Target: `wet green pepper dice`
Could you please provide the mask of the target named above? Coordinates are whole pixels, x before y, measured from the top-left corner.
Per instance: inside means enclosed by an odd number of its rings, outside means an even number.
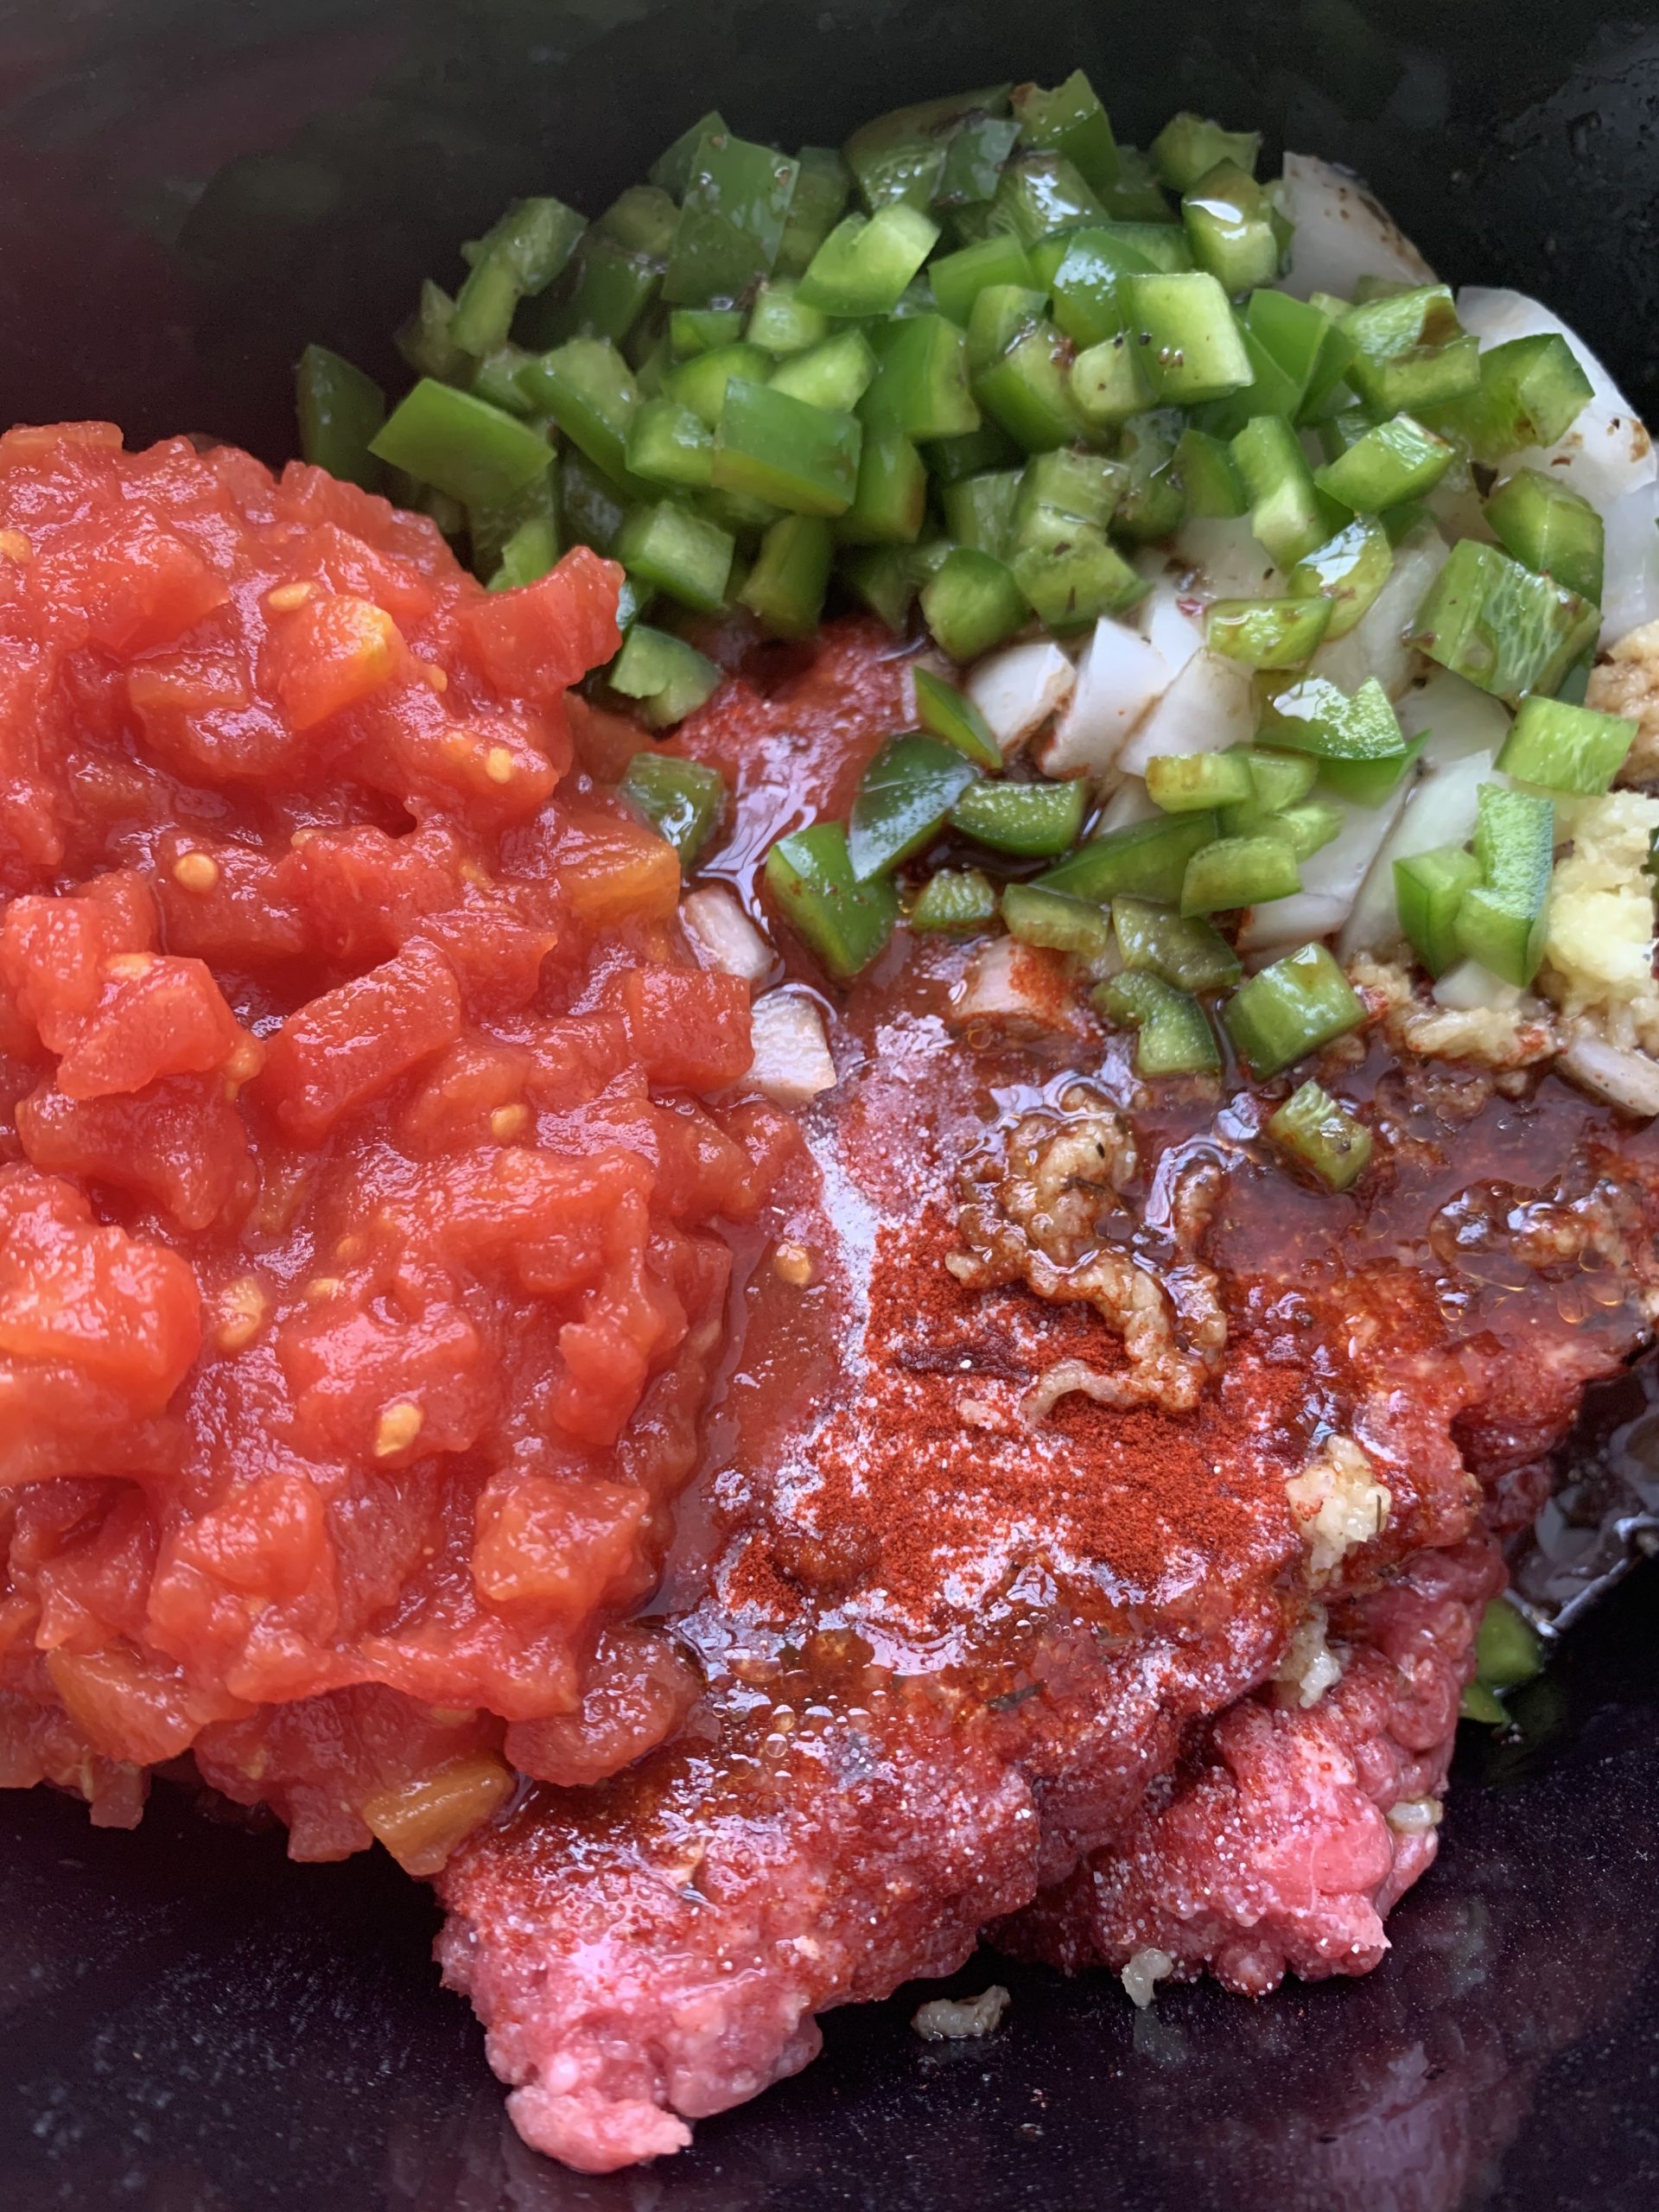
[[[887,873],[922,851],[939,835],[957,801],[976,780],[976,769],[957,748],[916,731],[889,738],[874,757],[861,779],[849,821],[848,846],[854,877],[861,882]]]
[[[643,751],[633,757],[618,788],[620,797],[631,804],[677,849],[684,873],[690,875],[719,826],[726,800],[726,786],[719,770],[697,763]]]
[[[1224,160],[1253,175],[1262,141],[1260,133],[1229,131],[1212,120],[1184,110],[1172,118],[1149,145],[1148,154],[1154,170],[1162,182],[1173,191],[1183,193]]]
[[[1217,830],[1216,817],[1210,812],[1165,817],[1127,825],[1091,838],[1037,880],[1044,885],[1103,904],[1126,893],[1172,905],[1179,902],[1187,863],[1195,852],[1215,839]]]
[[[959,663],[973,661],[1023,626],[1029,617],[1029,606],[1012,572],[995,557],[963,546],[952,549],[921,590],[922,609],[935,639],[950,659]]]
[[[1253,534],[1275,563],[1287,570],[1308,556],[1332,534],[1332,512],[1322,500],[1295,430],[1283,416],[1265,415],[1250,418],[1233,437],[1230,451],[1249,499]]]
[[[1347,1191],[1357,1181],[1371,1159],[1373,1133],[1313,1080],[1304,1083],[1268,1120],[1268,1129],[1273,1139],[1334,1191]]]
[[[1249,763],[1241,753],[1211,752],[1201,753],[1154,757],[1147,762],[1145,776],[1148,794],[1157,806],[1167,812],[1188,812],[1230,806],[1254,799],[1254,788]]]
[[[1600,601],[1604,582],[1605,529],[1599,512],[1571,487],[1541,471],[1522,468],[1496,486],[1485,502],[1486,520],[1505,550],[1536,573],[1549,575],[1590,602]]]
[[[1007,559],[1022,477],[1018,470],[999,470],[969,477],[944,487],[939,497],[945,524],[952,538],[959,544]]]
[[[893,201],[869,217],[847,215],[830,232],[798,281],[798,298],[830,315],[848,317],[883,315],[891,313],[940,237],[939,226],[923,213],[902,201]]]
[[[856,488],[861,430],[854,416],[822,409],[763,385],[734,377],[728,385],[715,437],[712,480],[717,487],[749,493],[794,512],[828,516],[839,515],[851,505]]]
[[[929,270],[933,296],[940,312],[959,327],[966,328],[976,297],[981,291],[993,285],[1009,285],[1026,289],[1034,289],[1039,282],[1022,242],[1010,233],[996,233],[933,260]]]
[[[679,490],[695,491],[707,488],[712,480],[713,436],[709,429],[692,410],[665,397],[643,403],[631,422],[625,452],[626,465],[630,474],[652,483],[667,485]]]
[[[1002,116],[1008,112],[1008,86],[1001,86],[912,105],[879,117],[855,130],[842,151],[866,204],[874,211],[898,200],[925,209],[933,199],[944,171],[952,126],[976,115]]]
[[[1233,599],[1214,601],[1205,616],[1205,641],[1210,650],[1256,669],[1285,670],[1300,667],[1311,658],[1329,630],[1332,601],[1323,597],[1300,598],[1286,597],[1259,600]]]
[[[772,149],[715,130],[702,136],[690,158],[680,218],[662,289],[670,304],[699,307],[729,302],[772,273],[779,254],[798,174],[798,164]]]
[[[1516,1604],[1505,1595],[1488,1603],[1484,1611],[1476,1640],[1477,1680],[1492,1692],[1518,1688],[1536,1677],[1545,1667],[1544,1647],[1539,1634]]]
[[[763,385],[769,379],[775,364],[760,348],[744,342],[710,348],[677,365],[665,379],[664,394],[697,416],[712,432],[719,424],[730,384],[736,378]]]
[[[521,385],[537,406],[551,416],[562,432],[615,484],[627,486],[626,442],[633,417],[641,403],[638,385],[621,353],[606,340],[578,338],[526,362],[518,374]]]
[[[1064,893],[1033,884],[1010,884],[1004,888],[1001,902],[1003,920],[1010,934],[1022,942],[1092,961],[1103,957],[1109,950],[1111,939],[1109,917],[1103,908]]]
[[[1224,1010],[1224,1020],[1235,1047],[1259,1080],[1267,1078],[1360,1025],[1365,1019],[1365,1007],[1329,950],[1321,944],[1309,944],[1264,968],[1242,983]]]
[[[885,947],[899,918],[899,896],[885,877],[860,883],[854,875],[845,830],[837,823],[820,823],[785,836],[770,849],[763,869],[767,889],[777,908],[834,979],[849,981],[870,963]]]
[[[296,402],[302,454],[306,461],[337,478],[375,493],[383,488],[385,470],[370,447],[386,420],[386,402],[379,385],[339,354],[313,344],[303,350],[296,372]]]
[[[1427,742],[1425,734],[1409,741],[1403,753],[1363,760],[1324,758],[1319,764],[1319,781],[1326,791],[1350,804],[1370,808],[1383,804],[1406,775],[1413,772]]]
[[[1090,995],[1096,1007],[1115,1022],[1136,1030],[1135,1071],[1144,1077],[1211,1072],[1221,1067],[1221,1054],[1208,1017],[1198,1000],[1150,972],[1129,970],[1099,987]]]
[[[1637,728],[1637,722],[1535,695],[1523,700],[1496,761],[1497,769],[1522,781],[1576,795],[1598,795],[1607,791],[1633,744]]]
[[[979,429],[982,418],[970,386],[966,342],[962,330],[941,315],[923,314],[874,327],[870,334],[878,367],[860,412],[868,426],[896,429],[918,442],[967,435]]]
[[[808,351],[830,334],[830,320],[822,311],[800,302],[796,279],[778,276],[760,287],[742,334],[747,342],[779,359]]]
[[[1462,330],[1448,287],[1429,285],[1387,293],[1345,308],[1340,328],[1354,350],[1344,376],[1368,409],[1376,416],[1440,408],[1478,388],[1481,373],[1478,341]]]
[[[1393,550],[1383,525],[1370,516],[1357,517],[1294,565],[1287,578],[1287,592],[1293,596],[1310,597],[1318,593],[1329,600],[1332,611],[1325,638],[1333,641],[1349,633],[1376,599],[1392,570]]]
[[[1178,989],[1191,992],[1231,986],[1242,973],[1238,955],[1211,923],[1200,917],[1184,917],[1173,908],[1122,893],[1112,900],[1111,912],[1119,950],[1128,969],[1151,971]]]
[[[917,931],[945,933],[973,933],[988,928],[997,914],[997,893],[990,880],[979,870],[939,870],[927,880],[908,916],[910,926]]]
[[[1404,755],[1408,747],[1392,704],[1378,680],[1372,677],[1351,696],[1324,677],[1308,676],[1268,693],[1261,702],[1259,734],[1276,747],[1308,753],[1321,758],[1348,761],[1370,761]]]
[[[1297,856],[1290,839],[1275,834],[1224,836],[1196,852],[1187,864],[1182,883],[1180,910],[1185,918],[1247,908],[1294,894],[1302,888]]]
[[[1001,769],[1001,753],[981,713],[971,699],[929,670],[917,666],[913,672],[917,717],[924,728],[952,747],[977,766],[995,772]]]
[[[1152,378],[1161,400],[1189,407],[1223,397],[1250,383],[1251,364],[1226,295],[1214,276],[1201,270],[1188,272],[1125,276],[1120,284],[1128,328],[1147,340]]]
[[[1431,413],[1433,426],[1467,445],[1475,461],[1491,467],[1517,450],[1554,444],[1563,436],[1591,397],[1593,387],[1565,339],[1553,332],[1522,338],[1494,346],[1478,356],[1476,387]]]
[[[625,520],[615,542],[614,553],[632,574],[695,612],[716,613],[724,604],[735,545],[730,533],[672,501],[663,500],[653,505],[634,509]]]
[[[1050,149],[1065,157],[1094,190],[1107,190],[1119,177],[1118,151],[1109,119],[1086,74],[1078,68],[1058,86],[1046,91],[1030,84],[1017,87],[1011,102],[1025,143],[1033,148]]]
[[[1277,272],[1282,244],[1273,208],[1263,188],[1234,161],[1224,158],[1190,186],[1182,195],[1182,218],[1195,264],[1217,278],[1227,294],[1236,295],[1270,283]]]
[[[470,394],[423,378],[393,411],[369,443],[370,454],[469,506],[498,503],[512,498],[551,466],[552,449],[543,433]]]
[[[1593,645],[1599,625],[1599,610],[1562,584],[1535,574],[1496,548],[1467,537],[1457,543],[1419,613],[1410,641],[1442,665],[1513,706],[1529,691],[1553,692],[1575,662]]]
[[[1080,782],[1015,784],[1002,782],[971,783],[950,810],[950,825],[975,841],[1020,858],[1046,858],[1066,851],[1077,842],[1086,809],[1086,791]]]
[[[821,620],[834,555],[834,543],[829,525],[820,518],[787,513],[771,524],[763,536],[754,562],[736,595],[754,614],[771,635],[799,639],[811,636]]]
[[[678,722],[710,697],[722,678],[720,669],[689,645],[671,635],[636,621],[607,675],[615,691],[635,701],[652,728],[666,728]]]
[[[836,523],[836,537],[845,543],[912,543],[918,536],[926,514],[927,471],[912,441],[896,429],[864,428],[853,502]]]
[[[1446,845],[1395,861],[1393,868],[1395,903],[1401,927],[1427,972],[1437,979],[1461,958],[1456,931],[1456,917],[1466,893],[1480,881],[1480,866],[1472,855],[1460,846]]]
[[[1373,513],[1425,497],[1446,474],[1455,456],[1453,447],[1406,413],[1369,429],[1338,457],[1314,472],[1314,481],[1321,491],[1357,513]]]
[[[807,146],[798,151],[798,173],[775,264],[779,277],[797,278],[802,274],[844,211],[853,186],[850,172],[839,153],[834,149]]]
[[[512,531],[501,545],[498,563],[487,580],[486,588],[492,591],[516,589],[542,578],[556,565],[561,550],[556,524],[551,514],[528,517]]]
[[[1548,897],[1553,866],[1554,811],[1552,800],[1538,794],[1484,784],[1480,786],[1473,855],[1481,870],[1481,881],[1468,890],[1458,909],[1454,927],[1459,950],[1508,983],[1522,988],[1529,985],[1541,962],[1547,931]]]

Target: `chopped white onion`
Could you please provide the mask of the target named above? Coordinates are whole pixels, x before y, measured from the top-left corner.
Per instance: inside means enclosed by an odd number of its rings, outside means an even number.
[[[1254,733],[1255,717],[1249,671],[1239,664],[1205,651],[1194,654],[1134,731],[1119,755],[1117,766],[1127,772],[1143,775],[1147,761],[1156,756],[1192,754],[1249,743]]]
[[[1255,536],[1249,518],[1194,518],[1185,519],[1172,542],[1175,553],[1191,566],[1186,595],[1206,600],[1233,597],[1268,597],[1279,595],[1284,588],[1284,577]]]
[[[1077,666],[1075,686],[1051,734],[1040,740],[1035,758],[1045,774],[1059,777],[1084,773],[1098,782],[1109,777],[1131,728],[1170,683],[1170,667],[1159,649],[1125,624],[1105,617],[1098,621]]]
[[[1494,778],[1492,753],[1466,753],[1423,778],[1410,792],[1395,828],[1376,853],[1344,928],[1338,950],[1344,962],[1361,951],[1385,952],[1400,943],[1402,934],[1398,919],[1393,862],[1447,844],[1464,844],[1472,834],[1477,821],[1478,785]]]
[[[1240,947],[1251,950],[1325,937],[1344,926],[1379,850],[1397,820],[1408,796],[1408,785],[1403,781],[1380,807],[1348,807],[1338,836],[1301,864],[1302,891],[1252,909],[1239,936]]]
[[[1513,290],[1465,285],[1456,296],[1459,319],[1485,348],[1522,337],[1554,332],[1566,338],[1593,387],[1591,398],[1562,439],[1552,447],[1532,448],[1507,458],[1505,473],[1524,467],[1545,469],[1590,501],[1605,518],[1615,500],[1656,480],[1659,468],[1646,429],[1599,358],[1566,323],[1535,300]]]
[[[1310,667],[1350,694],[1375,677],[1392,698],[1402,695],[1418,665],[1418,655],[1407,641],[1428,590],[1449,556],[1449,549],[1436,530],[1426,525],[1410,533],[1397,549],[1390,575],[1374,601],[1347,636],[1319,648]]]
[[[987,1024],[1024,1035],[1052,1032],[1070,1033],[1077,1027],[1060,957],[1009,936],[985,940],[976,948],[963,977],[952,994],[949,1019],[957,1028]]]
[[[774,950],[747,914],[733,892],[722,885],[709,885],[686,896],[681,903],[681,918],[692,938],[694,948],[702,965],[738,977],[753,988],[764,981],[774,965]]]
[[[794,990],[778,990],[758,1000],[752,1011],[753,1060],[747,1081],[778,1105],[801,1107],[836,1084],[837,1074],[826,1038],[822,1011],[810,999]]]
[[[1503,982],[1475,960],[1465,960],[1450,969],[1433,984],[1432,995],[1436,1003],[1452,1011],[1495,1011],[1506,1012],[1519,1005],[1523,995],[1519,988]]]
[[[1645,1120],[1659,1114],[1659,1065],[1640,1052],[1613,1046],[1599,1039],[1583,1036],[1569,1046],[1557,1061],[1558,1069],[1592,1095]]]
[[[1070,698],[1077,677],[1071,660],[1052,639],[1018,645],[988,658],[975,667],[965,690],[983,716],[1005,757],[1009,757]]]
[[[1438,770],[1468,754],[1494,754],[1501,748],[1509,731],[1510,715],[1502,702],[1457,675],[1436,666],[1421,684],[1414,684],[1397,702],[1397,714],[1402,731],[1409,740],[1422,734],[1426,739],[1421,760],[1426,769]]]
[[[1141,777],[1130,775],[1126,777],[1101,813],[1096,830],[1096,835],[1160,816],[1162,810],[1151,799],[1146,783]]]
[[[1351,297],[1359,277],[1374,276],[1418,283],[1433,281],[1433,273],[1419,252],[1357,177],[1314,156],[1287,152],[1284,159],[1279,205],[1294,226],[1288,267],[1280,287],[1303,300],[1318,290]]]
[[[1605,512],[1605,574],[1602,601],[1602,644],[1611,645],[1635,629],[1659,619],[1659,481],[1637,486],[1611,503]]]

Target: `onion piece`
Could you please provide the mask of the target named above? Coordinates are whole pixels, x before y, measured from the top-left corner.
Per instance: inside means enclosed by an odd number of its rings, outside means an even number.
[[[1279,195],[1281,208],[1294,226],[1288,267],[1278,287],[1304,300],[1318,290],[1351,298],[1359,277],[1373,276],[1418,283],[1434,282],[1433,273],[1419,251],[1356,176],[1309,155],[1286,153]]]
[[[1347,919],[1378,852],[1398,818],[1411,789],[1406,779],[1381,806],[1347,808],[1338,836],[1301,864],[1302,891],[1252,909],[1237,941],[1242,950],[1253,950],[1325,937],[1341,928]]]
[[[1562,320],[1531,297],[1509,289],[1465,285],[1456,296],[1459,319],[1485,348],[1524,336],[1555,332],[1567,339],[1592,385],[1592,397],[1565,435],[1552,447],[1531,448],[1508,457],[1503,465],[1506,474],[1522,467],[1545,469],[1584,497],[1605,518],[1616,500],[1659,478],[1659,466],[1645,427],[1598,357]]]
[[[1249,672],[1240,664],[1203,650],[1193,656],[1130,735],[1116,763],[1126,772],[1143,775],[1147,761],[1155,756],[1193,754],[1249,742],[1255,727]]]
[[[1433,527],[1426,525],[1407,535],[1396,550],[1393,568],[1376,598],[1348,635],[1318,650],[1310,669],[1351,694],[1375,677],[1393,699],[1403,694],[1418,666],[1418,654],[1407,641],[1427,593],[1449,557],[1449,548]]]
[[[1270,597],[1282,594],[1286,580],[1254,534],[1249,518],[1187,518],[1171,541],[1174,553],[1191,567],[1185,596],[1207,600],[1234,597]]]
[[[1163,811],[1152,801],[1145,780],[1138,776],[1126,776],[1102,812],[1095,827],[1094,834],[1099,834],[1160,816]]]
[[[1511,717],[1502,702],[1457,675],[1435,666],[1424,682],[1409,689],[1397,703],[1399,724],[1408,740],[1422,734],[1427,739],[1421,759],[1426,770],[1440,770],[1466,756],[1478,753],[1494,755],[1503,747]]]
[[[1605,512],[1605,575],[1602,601],[1603,621],[1601,641],[1605,647],[1659,617],[1659,482],[1637,486],[1611,503]]]
[[[1446,971],[1433,986],[1432,995],[1437,1004],[1452,1011],[1510,1011],[1520,1004],[1523,994],[1520,988],[1503,981],[1474,960],[1469,958]]]
[[[1344,963],[1361,951],[1386,952],[1398,944],[1403,938],[1398,918],[1393,869],[1395,861],[1447,844],[1463,844],[1471,836],[1477,822],[1479,785],[1495,778],[1493,753],[1471,752],[1424,777],[1410,793],[1395,827],[1376,853],[1344,927],[1338,952]]]
[[[772,992],[756,1001],[752,1011],[753,1062],[747,1080],[778,1105],[804,1107],[837,1083],[837,1074],[825,1033],[823,1014],[816,1003],[799,992],[786,989]]]
[[[1019,1036],[1084,1033],[1077,1006],[1073,971],[1064,956],[1009,937],[986,939],[975,949],[963,978],[952,993],[949,1019],[957,1030],[986,1024]]]
[[[984,718],[1006,759],[1009,757],[1071,696],[1077,674],[1065,653],[1049,639],[1016,645],[987,658],[974,669],[965,689]]]
[[[1205,628],[1201,616],[1194,610],[1192,596],[1162,563],[1147,595],[1135,611],[1135,626],[1140,634],[1163,655],[1172,682],[1205,645]]]
[[[1659,1065],[1642,1053],[1586,1036],[1575,1039],[1558,1058],[1556,1068],[1592,1095],[1639,1118],[1649,1119],[1659,1114]]]
[[[734,893],[722,885],[709,885],[682,899],[680,918],[691,935],[701,964],[741,979],[753,988],[767,978],[776,957],[767,940],[745,911]]]
[[[1156,646],[1122,623],[1104,617],[1099,620],[1078,664],[1075,686],[1052,732],[1039,741],[1035,758],[1044,773],[1057,777],[1084,773],[1100,782],[1109,777],[1131,728],[1171,682],[1170,666]]]

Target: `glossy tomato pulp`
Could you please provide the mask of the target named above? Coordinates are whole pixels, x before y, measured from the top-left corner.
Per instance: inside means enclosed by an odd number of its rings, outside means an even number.
[[[572,772],[565,687],[615,649],[616,569],[582,551],[527,590],[491,597],[459,569],[431,524],[298,465],[277,480],[243,453],[171,442],[130,456],[111,426],[79,424],[0,439],[0,1783],[70,1785],[109,1823],[138,1817],[147,1769],[188,1753],[219,1790],[279,1810],[299,1856],[337,1856],[378,1837],[423,1872],[511,1790],[512,1770],[576,1783],[607,1774],[675,1727],[696,1688],[673,1649],[624,1617],[655,1579],[721,1333],[730,1257],[718,1225],[758,1209],[785,1137],[766,1107],[716,1103],[749,1065],[747,993],[691,962],[677,923],[680,873],[672,849]]]

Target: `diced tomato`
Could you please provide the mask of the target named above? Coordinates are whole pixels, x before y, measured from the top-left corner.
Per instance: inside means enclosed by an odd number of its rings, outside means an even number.
[[[570,550],[547,576],[519,589],[492,594],[474,603],[461,617],[461,635],[469,654],[494,686],[507,696],[535,702],[556,698],[590,670],[611,659],[621,645],[615,614],[625,570],[583,546]]]
[[[676,1088],[711,1090],[740,1080],[753,1062],[749,993],[741,981],[717,971],[650,967],[625,970],[620,980],[620,993],[633,1050],[652,1082]]]
[[[346,594],[312,596],[292,613],[283,616],[267,647],[268,681],[291,729],[305,733],[402,677],[409,660],[403,637],[391,615],[369,600]]]
[[[285,1021],[270,1043],[259,1088],[289,1134],[302,1144],[321,1143],[340,1117],[382,1095],[397,1078],[458,1038],[462,1025],[460,995],[452,969],[435,948],[417,940],[383,965],[315,999]]]

